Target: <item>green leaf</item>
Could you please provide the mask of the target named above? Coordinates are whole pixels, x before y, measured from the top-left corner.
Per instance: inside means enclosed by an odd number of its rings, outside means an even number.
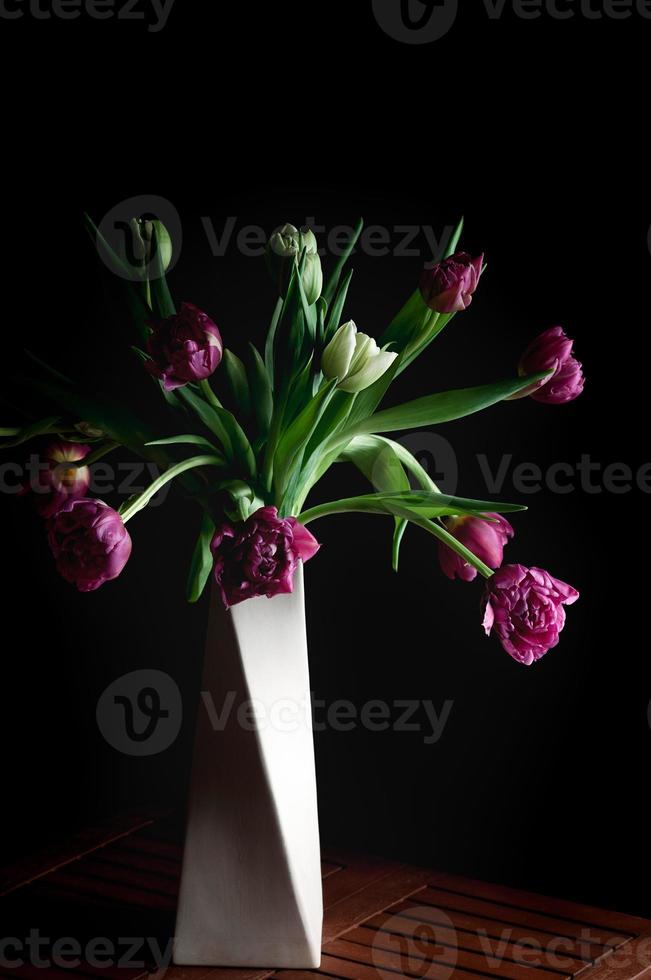
[[[324,410],[336,387],[337,379],[332,379],[310,401],[303,410],[290,425],[279,441],[273,460],[274,485],[281,497],[287,485],[287,478],[292,467],[312,436]]]
[[[10,449],[25,443],[34,438],[51,433],[56,431],[57,423],[61,421],[60,416],[51,416],[32,423],[20,430],[7,430],[13,432],[13,437],[8,441],[0,444],[0,450]]]
[[[360,436],[353,440],[347,447],[341,457],[342,461],[350,461],[362,472],[377,491],[410,491],[410,483],[398,455],[389,441],[377,436]],[[400,545],[407,522],[403,518],[395,517],[392,553],[392,567],[397,571]]]
[[[284,301],[281,296],[277,301],[276,305],[265,343],[265,364],[268,375],[273,385],[274,377],[274,354],[275,338],[284,307]]]
[[[329,306],[330,306],[337,290],[343,270],[354,249],[363,229],[364,224],[363,219],[360,218],[342,254],[339,258],[322,294]]]
[[[463,230],[465,222],[465,218],[462,216],[449,242],[444,255],[444,259],[447,259],[456,253]]]
[[[158,233],[154,222],[152,230],[153,273],[149,281],[154,314],[161,319],[165,319],[176,314],[176,309],[167,284],[162,251],[158,242]]]
[[[227,457],[232,458],[234,454],[233,446],[228,431],[221,418],[216,407],[207,403],[205,399],[195,394],[188,385],[177,389],[178,396],[193,409],[201,421],[219,440],[224,449]]]
[[[263,437],[268,433],[273,411],[273,395],[271,381],[264,362],[256,347],[251,343],[249,343],[251,354],[248,373],[249,387],[258,436]]]
[[[213,558],[210,546],[215,530],[215,523],[209,515],[204,514],[200,531],[193,554],[187,584],[187,598],[190,603],[195,603],[199,600],[203,593],[213,567]]]
[[[444,423],[458,419],[485,409],[511,396],[536,381],[546,377],[545,372],[526,377],[467,389],[455,390],[428,396],[379,412],[366,419],[356,422],[345,434],[350,435],[394,431]]]
[[[84,214],[84,221],[88,232],[96,248],[102,248],[124,285],[124,293],[133,323],[141,339],[145,341],[149,333],[149,329],[146,322],[150,314],[149,308],[145,298],[146,284],[134,279],[134,269],[122,260],[109,244],[87,214]]]
[[[213,453],[218,454],[217,450],[211,442],[202,436],[191,434],[187,434],[151,441],[145,444],[149,446],[188,445],[194,445],[209,449]]]
[[[330,310],[327,320],[325,334],[325,343],[327,344],[341,324],[342,315],[348,292],[352,279],[354,270],[350,269],[343,282],[337,291],[336,297]]]
[[[429,519],[447,516],[483,516],[488,512],[509,513],[527,510],[522,505],[490,501],[480,501],[454,497],[439,493],[420,491],[384,492],[359,496],[321,504],[301,514],[299,520],[304,524],[325,516],[342,513],[366,513],[397,516],[410,519]]]
[[[243,362],[231,350],[225,349],[222,363],[224,370],[226,383],[234,403],[241,413],[243,417],[248,418],[251,413],[251,396],[246,372]]]

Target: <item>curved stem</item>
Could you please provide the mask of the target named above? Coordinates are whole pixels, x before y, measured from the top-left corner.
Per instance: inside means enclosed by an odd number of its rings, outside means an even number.
[[[208,465],[221,467],[223,463],[221,459],[212,455],[195,457],[181,462],[172,467],[154,481],[149,488],[126,504],[120,512],[125,525],[137,513],[144,508],[160,489],[174,478],[191,469]]]

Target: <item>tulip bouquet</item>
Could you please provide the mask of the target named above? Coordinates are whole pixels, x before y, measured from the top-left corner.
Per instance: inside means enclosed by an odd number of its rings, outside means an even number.
[[[458,225],[445,258],[424,268],[418,287],[377,341],[343,316],[353,272],[345,271],[362,226],[358,226],[325,282],[314,233],[285,225],[269,239],[266,262],[279,292],[263,351],[250,344],[247,352],[227,349],[214,319],[187,301],[176,307],[165,279],[171,244],[161,223],[134,220],[132,258],[113,250],[89,220],[88,228],[98,247],[124,282],[135,334],[134,355],[141,360],[143,383],[158,388],[161,412],[158,430],[152,430],[117,396],[113,403],[97,398],[38,360],[38,376],[27,379],[51,405],[50,415],[0,430],[6,450],[34,439],[44,440],[37,477],[25,486],[43,520],[59,573],[81,591],[92,591],[120,575],[131,555],[132,541],[127,526],[168,482],[176,479],[203,516],[188,579],[188,600],[197,601],[212,575],[226,608],[254,597],[291,592],[297,563],[312,558],[320,547],[309,528],[320,517],[351,512],[384,516],[392,526],[392,563],[397,571],[403,533],[411,524],[435,538],[442,570],[449,577],[471,582],[479,575],[486,579],[483,606],[485,631],[495,633],[509,655],[528,666],[557,644],[567,605],[578,599],[577,591],[540,568],[503,564],[504,549],[515,532],[504,514],[526,509],[515,504],[466,499],[442,494],[415,456],[386,434],[449,422],[503,401],[528,396],[548,405],[575,399],[584,386],[581,366],[573,355],[573,343],[558,326],[545,331],[524,353],[516,377],[478,387],[430,394],[399,405],[380,407],[392,383],[471,302],[485,269],[484,260],[458,251],[463,222]],[[92,464],[123,446],[161,468],[151,486],[115,509],[89,495]],[[344,462],[357,467],[370,483],[369,493],[309,506],[308,495],[331,465]]]

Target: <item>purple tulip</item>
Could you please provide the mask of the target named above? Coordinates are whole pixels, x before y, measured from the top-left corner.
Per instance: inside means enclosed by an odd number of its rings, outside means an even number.
[[[215,323],[206,314],[190,303],[183,303],[179,313],[160,321],[149,321],[153,332],[146,343],[151,360],[145,361],[145,366],[150,373],[161,380],[165,389],[170,390],[208,378],[220,364],[223,353],[223,345],[220,332]]]
[[[446,523],[446,528],[456,539],[477,556],[480,560],[494,570],[502,565],[504,547],[514,535],[513,528],[505,518],[495,513],[490,513],[485,516],[491,520],[469,516],[450,518]],[[443,543],[439,541],[438,548],[439,561],[443,572],[450,579],[458,578],[467,582],[473,581],[477,575],[477,570]]]
[[[504,648],[517,662],[529,666],[541,658],[551,649],[556,646],[565,623],[565,606],[574,603],[579,597],[578,591],[541,569],[524,567],[520,565],[507,565],[497,570],[488,582],[483,600],[483,625],[487,635],[494,631]]]
[[[246,522],[236,525],[226,522],[217,528],[211,546],[214,559],[214,577],[221,591],[222,600],[226,608],[256,596],[272,597],[279,594],[292,592],[294,575],[299,560],[305,562],[315,555],[320,546],[310,532],[293,517],[280,518],[275,507],[269,506],[257,510]]]
[[[581,364],[573,355],[573,340],[567,337],[562,327],[556,326],[545,331],[533,341],[522,356],[519,367],[519,374],[523,376],[549,370],[551,375],[525,392],[537,401],[548,404],[561,404],[574,400],[582,393],[584,386],[584,377]]]
[[[87,498],[68,501],[61,511],[49,522],[49,543],[56,561],[57,569],[64,579],[74,585],[82,592],[94,591],[106,582],[118,577],[129,559],[132,548],[131,539],[119,514],[102,501]]]
[[[484,255],[474,259],[468,254],[460,252],[430,267],[426,267],[421,276],[420,283],[421,293],[428,307],[439,313],[448,314],[465,310],[471,303],[482,273]]]
[[[25,484],[24,492],[32,494],[35,508],[42,518],[49,519],[61,510],[68,500],[84,497],[89,487],[91,474],[89,468],[70,465],[84,459],[90,452],[90,446],[58,440],[51,443],[44,449],[40,457],[38,472]]]

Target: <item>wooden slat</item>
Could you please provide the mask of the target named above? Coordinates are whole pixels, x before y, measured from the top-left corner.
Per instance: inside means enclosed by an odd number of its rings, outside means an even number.
[[[476,935],[482,933],[498,942],[504,939],[522,946],[533,942],[544,948],[548,947],[550,940],[556,938],[547,932],[542,932],[528,927],[516,926],[475,915],[457,912],[451,909],[440,909],[434,906],[427,906],[420,902],[420,891],[412,898],[388,908],[386,912],[391,915],[399,914],[411,918],[445,926],[451,922],[455,930]],[[599,945],[581,944],[569,939],[561,951],[588,964],[611,952],[612,948]]]
[[[552,914],[531,911],[527,908],[513,905],[504,905],[497,901],[475,898],[461,893],[431,888],[427,888],[418,894],[421,903],[445,909],[451,909],[496,920],[505,923],[531,928],[557,936],[580,940],[586,931],[586,926],[568,918],[559,918]],[[632,933],[624,934],[604,928],[600,934],[594,936],[593,943],[607,947],[616,948],[633,938]]]
[[[506,906],[526,907],[531,910],[575,920],[600,928],[636,935],[647,930],[650,924],[648,920],[580,903],[543,896],[530,892],[442,873],[433,873],[430,877],[431,887],[459,892],[479,898],[500,902]]]
[[[338,977],[360,980],[369,976],[369,969],[375,978],[384,975],[378,971],[391,971],[404,976],[430,980],[450,980],[451,976],[476,980],[476,974],[455,967],[452,975],[449,964],[427,963],[423,969],[423,961],[411,961],[406,957],[382,950],[371,949],[341,940],[325,945],[321,971]]]
[[[130,867],[148,873],[165,876],[174,881],[178,881],[180,876],[180,865],[166,858],[156,856],[123,848],[117,845],[112,845],[93,852],[92,856],[95,861],[119,866]]]
[[[395,931],[393,926],[390,933],[368,927],[369,923],[345,933],[342,938],[350,942],[373,948],[396,952],[407,949],[410,957],[428,962],[433,961],[455,965],[482,973],[488,973],[511,980],[521,980],[525,976],[531,980],[551,980],[570,977],[587,965],[583,962],[574,960],[564,969],[547,966],[543,968],[527,963],[522,947],[511,946],[492,955],[478,941],[476,950],[465,949],[460,935],[458,947],[454,942],[454,935],[450,936],[447,944],[441,930],[428,941],[427,937],[415,932],[413,927]]]
[[[138,889],[156,892],[176,899],[178,892],[178,884],[175,879],[148,871],[140,870],[121,865],[98,861],[90,857],[78,861],[66,866],[67,871],[79,876],[88,877],[102,881],[113,882]]]
[[[75,895],[80,900],[99,898],[114,903],[123,904],[129,907],[137,907],[162,911],[173,911],[176,903],[172,897],[161,894],[153,889],[149,890],[140,889],[106,880],[100,880],[80,875],[68,869],[69,865],[65,870],[56,871],[48,878],[47,885],[55,888],[61,887],[69,894]]]
[[[110,842],[127,838],[136,830],[153,823],[156,815],[135,812],[125,816],[109,819],[95,828],[78,832],[74,837],[67,841],[42,850],[35,855],[24,858],[0,870],[0,896],[7,894],[33,880]]]
[[[333,904],[326,907],[324,922],[323,939],[324,943],[331,941],[348,929],[360,923],[382,909],[412,895],[422,887],[427,877],[427,873],[418,869],[409,868],[390,872],[362,887],[348,896]],[[328,882],[343,876],[343,872],[324,883],[327,891]]]
[[[472,931],[464,931],[455,928],[449,941],[462,949],[480,954],[489,959],[493,956],[499,956],[505,960],[520,963],[526,960],[528,947],[518,943],[494,939],[484,934],[482,930]],[[387,930],[396,935],[413,936],[414,920],[404,916],[381,913],[365,921],[362,928],[367,928],[371,932]],[[591,961],[571,956],[563,950],[562,958],[568,972],[575,974],[588,967]],[[438,938],[441,943],[446,943],[445,927],[438,923]]]

